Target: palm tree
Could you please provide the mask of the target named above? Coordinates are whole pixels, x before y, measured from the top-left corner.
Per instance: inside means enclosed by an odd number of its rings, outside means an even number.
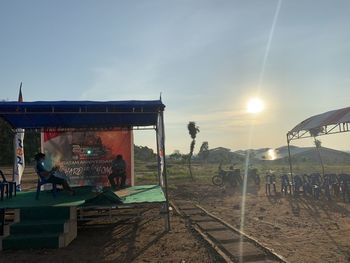
[[[198,157],[204,162],[207,163],[209,155],[209,145],[207,141],[206,141],[204,142],[203,142],[198,153]]]
[[[324,164],[321,155],[320,149],[322,144],[320,140],[316,139],[316,136],[323,131],[323,130],[322,126],[321,128],[313,129],[309,131],[311,136],[314,138],[314,144],[317,150],[320,161],[322,168],[322,179],[324,179],[325,170],[324,168]]]
[[[193,176],[191,166],[191,158],[192,158],[195,145],[195,139],[198,132],[200,132],[198,125],[197,127],[195,123],[196,122],[190,121],[187,126],[189,133],[192,139],[190,146],[190,152],[188,156],[188,165],[191,178],[193,181]]]

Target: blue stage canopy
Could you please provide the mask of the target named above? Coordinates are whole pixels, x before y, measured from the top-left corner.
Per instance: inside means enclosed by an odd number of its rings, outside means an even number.
[[[165,106],[160,100],[155,100],[151,101],[108,101],[104,102],[90,101],[47,101],[25,102],[0,102],[0,116],[14,128],[35,129],[59,129],[82,128],[110,128],[140,126],[149,126],[156,125],[158,114],[164,110]]]

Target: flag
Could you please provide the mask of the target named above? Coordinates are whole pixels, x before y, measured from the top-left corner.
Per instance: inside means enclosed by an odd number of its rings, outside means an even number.
[[[16,182],[17,186],[17,191],[21,191],[21,180],[25,166],[24,151],[24,134],[25,130],[20,128],[19,128],[15,130],[14,143],[14,181]],[[22,91],[21,92],[22,85],[22,81],[20,84],[19,96],[18,97],[18,102],[23,102]]]
[[[22,91],[21,92],[22,85],[22,81],[20,84],[19,96],[18,97],[18,102],[23,102]]]

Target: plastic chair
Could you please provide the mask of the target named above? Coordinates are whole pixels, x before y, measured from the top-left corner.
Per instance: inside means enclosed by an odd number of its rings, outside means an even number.
[[[0,199],[2,201],[4,197],[5,189],[6,187],[7,198],[8,196],[8,184],[0,183],[0,192],[1,196]]]
[[[3,172],[0,169],[0,173],[2,180],[2,182],[0,182],[0,188],[1,196],[1,200],[3,200],[4,194],[6,191],[6,197],[8,198],[12,198],[14,192],[15,197],[16,195],[16,182],[8,181],[7,181],[5,176]]]
[[[52,194],[54,198],[56,198],[57,190],[57,185],[54,183],[48,182],[47,179],[41,176],[40,175],[36,170],[38,177],[37,187],[36,194],[36,200],[40,199],[39,198],[40,193],[41,189],[41,185],[42,186],[46,184],[52,184]]]
[[[0,231],[0,236],[3,236],[4,234],[5,218],[5,209],[3,208],[1,209],[0,210],[0,220],[1,224]]]

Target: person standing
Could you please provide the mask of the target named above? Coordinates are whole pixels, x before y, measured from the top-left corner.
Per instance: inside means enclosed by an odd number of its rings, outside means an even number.
[[[112,162],[112,172],[108,177],[108,179],[112,188],[115,189],[119,187],[119,188],[123,188],[125,187],[126,177],[126,163],[123,159],[123,156],[119,154],[116,157]],[[115,179],[117,180],[117,185],[115,180]]]

